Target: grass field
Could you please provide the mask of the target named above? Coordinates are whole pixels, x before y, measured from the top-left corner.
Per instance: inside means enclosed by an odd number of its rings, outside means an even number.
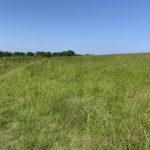
[[[132,55],[121,55],[99,56],[89,56],[69,57],[51,58],[35,62],[16,69],[14,68],[9,71],[0,74],[0,150],[47,150],[51,149],[56,150],[150,150],[150,54],[134,54]]]

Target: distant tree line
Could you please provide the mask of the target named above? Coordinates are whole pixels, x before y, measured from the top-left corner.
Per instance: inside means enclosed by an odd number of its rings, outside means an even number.
[[[60,56],[58,57],[63,56],[75,56],[76,55],[74,51],[72,50],[66,50],[68,51],[58,52],[54,52],[52,53],[48,51],[48,52],[43,51],[31,52],[25,52],[27,53],[23,52],[12,52],[4,51],[0,51],[0,57],[9,57],[18,56],[16,57],[21,56],[19,57],[24,56],[28,56],[32,57],[30,56],[34,57],[32,56],[41,57],[55,57]]]

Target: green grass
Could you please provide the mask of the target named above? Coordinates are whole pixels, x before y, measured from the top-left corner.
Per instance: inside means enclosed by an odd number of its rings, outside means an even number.
[[[52,58],[36,62],[25,66],[25,67],[11,71],[0,76],[0,150],[46,150],[50,149],[57,150],[109,150],[150,150],[150,54],[135,54],[133,55],[123,55],[75,57],[70,57]]]

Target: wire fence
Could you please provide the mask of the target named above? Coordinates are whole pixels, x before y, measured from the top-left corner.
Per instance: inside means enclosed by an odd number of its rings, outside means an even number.
[[[30,63],[40,59],[41,58],[35,57],[4,57],[0,58],[0,73],[2,73],[6,72],[10,69],[14,68],[18,66]]]

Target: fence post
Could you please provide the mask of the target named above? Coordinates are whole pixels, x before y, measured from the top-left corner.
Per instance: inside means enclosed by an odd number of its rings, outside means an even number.
[[[4,63],[5,69],[7,64],[7,60],[6,58],[4,62],[5,64]]]

